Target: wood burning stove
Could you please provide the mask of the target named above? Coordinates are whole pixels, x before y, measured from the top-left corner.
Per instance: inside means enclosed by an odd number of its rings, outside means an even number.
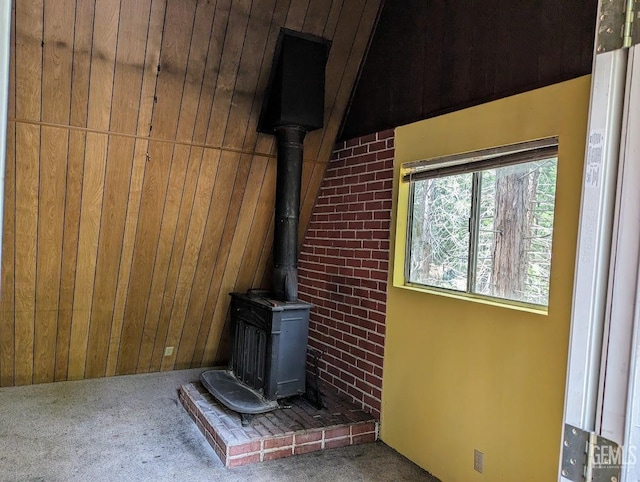
[[[303,158],[303,144],[306,132],[323,127],[325,70],[330,43],[322,38],[282,29],[278,40],[270,78],[263,105],[258,128],[260,132],[276,135],[278,150],[273,257],[274,261],[272,292],[251,290],[246,294],[233,293],[230,313],[233,335],[232,357],[228,370],[214,370],[203,373],[201,379],[205,387],[222,403],[235,411],[248,414],[264,412],[276,408],[278,399],[305,393],[305,370],[310,304],[298,300],[297,274],[298,230],[301,179]]]

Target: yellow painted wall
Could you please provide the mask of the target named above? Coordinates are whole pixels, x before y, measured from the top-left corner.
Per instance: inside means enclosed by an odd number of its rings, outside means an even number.
[[[398,202],[398,173],[402,162],[435,157],[553,136],[559,136],[559,158],[550,291],[548,315],[417,291],[390,285],[388,296],[382,408],[382,440],[445,482],[472,481],[543,482],[556,480],[561,432],[576,242],[590,83],[589,76],[577,79],[428,120],[397,128],[394,209],[400,222],[396,242],[400,248],[395,258],[396,271],[403,258],[403,221],[406,214],[406,185],[402,187]],[[485,453],[485,470],[483,476],[472,469],[474,448]]]

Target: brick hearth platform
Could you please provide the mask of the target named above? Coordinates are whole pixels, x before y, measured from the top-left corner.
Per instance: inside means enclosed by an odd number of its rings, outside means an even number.
[[[319,411],[300,396],[292,400],[290,407],[255,416],[249,426],[243,427],[238,414],[217,403],[199,381],[181,386],[179,390],[180,401],[223,463],[227,467],[233,467],[331,448],[377,441],[378,437],[378,422],[369,414],[354,406],[326,388],[323,392],[323,398],[326,408]]]

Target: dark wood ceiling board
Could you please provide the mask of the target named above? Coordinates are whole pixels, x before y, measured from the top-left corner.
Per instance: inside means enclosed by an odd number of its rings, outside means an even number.
[[[246,182],[250,188],[244,190],[239,211],[236,218],[227,231],[229,235],[223,244],[226,249],[219,254],[215,271],[203,317],[204,321],[210,320],[210,328],[202,357],[199,361],[200,365],[211,365],[215,359],[224,325],[226,320],[230,303],[228,294],[234,290],[242,262],[248,245],[249,234],[257,212],[256,208],[261,190],[252,187],[263,185],[269,158],[255,156],[251,161],[251,167]],[[184,360],[185,365],[191,366],[192,360]]]
[[[171,246],[163,247],[158,252],[162,252],[171,249],[169,263],[164,277],[162,291],[152,288],[152,295],[147,312],[147,319],[138,361],[138,372],[145,371],[155,371],[160,369],[162,352],[169,323],[169,317],[183,260],[192,216],[202,206],[196,203],[196,193],[200,180],[200,175],[202,170],[203,148],[191,148],[188,154],[188,163],[182,196],[179,205],[179,211],[173,240]],[[159,295],[160,299],[158,303],[152,303],[153,297]],[[154,361],[154,352],[159,355]],[[162,340],[162,345],[158,344],[158,340]],[[209,210],[207,204],[205,212]]]
[[[495,91],[495,80],[500,73],[493,67],[496,63],[496,57],[502,54],[495,46],[500,45],[501,32],[492,27],[492,18],[484,14],[488,11],[498,12],[501,7],[500,0],[474,0],[472,6],[473,30],[472,52],[469,78],[473,80],[471,87],[466,94],[468,101]],[[432,83],[437,81],[437,76],[426,81]],[[441,108],[437,105],[436,109]]]
[[[117,371],[117,363],[124,320],[124,315],[131,274],[133,257],[141,202],[143,185],[149,153],[149,141],[145,139],[137,139],[135,143],[128,197],[125,224],[113,313],[109,341],[109,346],[106,365],[106,376],[114,376]],[[146,45],[145,64],[140,97],[140,108],[137,118],[137,135],[148,135],[150,131],[152,115],[155,104],[154,99],[158,76],[157,68],[160,62],[160,56],[166,8],[166,0],[152,0],[149,21],[148,36]]]
[[[433,86],[439,86],[445,60],[445,52],[439,46],[443,45],[444,37],[449,26],[445,21],[447,1],[441,0],[430,2],[429,14],[416,17],[421,29],[425,31],[425,43],[413,42],[422,47],[422,55],[419,62],[410,62],[415,65],[421,65],[425,67],[421,70],[425,80],[419,84],[422,91],[422,109],[427,109],[432,111],[439,110],[442,103],[440,95],[440,89]],[[375,96],[367,106],[371,109],[375,109],[375,102],[389,104],[389,98],[380,99],[379,96],[389,95],[391,90],[383,92],[379,90],[374,90],[370,93]],[[484,65],[485,59],[480,57],[472,59],[472,64]],[[378,64],[370,64],[378,71],[374,75],[379,74],[381,70],[386,70],[384,65]],[[389,82],[392,71],[387,71],[386,81]],[[411,81],[409,76],[396,76]],[[411,102],[411,96],[405,96],[407,101]],[[482,20],[478,18],[478,22],[483,26]],[[365,75],[372,75],[368,71]],[[371,111],[371,115],[376,115]]]
[[[215,303],[220,295],[219,291],[235,230],[239,222],[239,214],[250,174],[253,155],[240,155],[237,164],[237,170],[233,185],[233,189],[224,221],[224,227],[215,259],[214,270],[203,297],[205,301],[204,308],[200,314],[194,318],[188,317],[190,321],[195,319],[195,326],[199,326],[193,358],[201,361],[206,345],[209,341],[208,336],[213,324],[213,314]]]
[[[59,292],[60,288],[66,181],[68,142],[68,130],[50,127],[41,127],[41,145],[38,201],[37,256],[34,358],[34,383],[53,382],[55,373],[55,362],[58,312],[59,308]],[[51,86],[45,86],[45,95]],[[49,65],[45,63],[45,74]]]
[[[74,38],[75,20],[75,0],[46,0],[44,4],[44,24],[43,69],[42,88],[43,92],[42,101],[42,121],[63,125],[68,125],[70,118],[71,92],[71,82]]]
[[[402,125],[581,76],[590,73],[597,6],[597,0],[580,0],[521,2],[498,0],[460,2],[405,0],[401,2],[386,2],[345,123],[341,139],[349,139]]]
[[[14,343],[15,333],[15,314],[14,291],[15,265],[15,206],[16,202],[15,195],[15,122],[9,122],[7,132],[7,145],[5,175],[4,219],[5,227],[2,234],[2,293],[0,317],[0,386],[12,386],[14,382],[15,347]]]
[[[71,327],[68,372],[68,379],[82,379],[85,374],[89,328],[94,288],[102,203],[104,192],[105,171],[108,145],[108,136],[104,134],[86,133],[86,158],[91,162],[85,162],[82,187],[82,199],[80,211],[80,218],[75,288]],[[90,106],[89,118],[92,118]]]
[[[228,23],[216,86],[207,136],[207,145],[222,146],[228,121],[231,102],[247,31],[248,22],[251,11],[252,5],[250,0],[235,0],[231,5]]]
[[[204,243],[207,227],[214,228],[215,224],[208,224],[208,220],[214,215],[220,214],[217,202],[221,197],[230,196],[230,190],[223,193],[219,190],[226,188],[222,183],[216,184],[221,155],[221,151],[205,149],[194,201],[194,209],[190,219],[185,247],[179,270],[178,278],[173,296],[170,291],[164,301],[160,319],[160,326],[164,328],[158,331],[155,343],[151,366],[161,366],[164,347],[180,344],[180,338],[184,321],[188,308],[192,289],[195,283],[196,273]],[[208,239],[215,238],[215,234],[210,234]],[[204,256],[214,256],[205,251]],[[216,185],[219,191],[214,196]],[[216,204],[212,205],[215,196]]]
[[[66,183],[61,274],[59,308],[56,340],[55,381],[67,380],[72,317],[73,311],[76,276],[80,222],[81,201],[84,169],[86,138],[86,132],[71,130],[69,136]],[[84,91],[88,96],[88,87]],[[86,121],[86,112],[84,117]]]
[[[174,365],[178,353],[185,320],[195,320],[196,326],[201,322],[207,294],[213,274],[227,216],[230,208],[236,176],[238,172],[240,154],[222,150],[219,158],[209,213],[205,221],[204,235],[195,262],[187,266],[187,271],[193,270],[192,282],[186,295],[176,299],[173,310],[166,340],[166,346],[173,346],[177,348],[172,356],[164,357],[161,364],[161,370],[171,369]]]
[[[544,9],[540,9],[538,13],[540,17],[540,27],[546,34],[548,41],[543,43],[539,46],[540,52],[538,60],[538,65],[537,82],[539,82],[556,75],[556,66],[562,62],[563,49],[555,47],[562,44],[563,28],[563,15],[562,17],[563,2],[559,2],[547,1]]]
[[[180,115],[176,139],[189,144],[194,140],[194,132],[197,114],[202,93],[205,69],[212,30],[212,26],[215,15],[215,2],[199,2],[197,7],[185,74],[185,82],[183,90]]]

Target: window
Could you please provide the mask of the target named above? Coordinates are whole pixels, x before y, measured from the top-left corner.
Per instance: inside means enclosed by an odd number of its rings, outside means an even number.
[[[405,164],[403,168],[403,181],[410,183],[409,212],[405,266],[405,282],[413,284],[537,305],[548,305],[557,166],[557,139],[553,138],[467,154]]]

